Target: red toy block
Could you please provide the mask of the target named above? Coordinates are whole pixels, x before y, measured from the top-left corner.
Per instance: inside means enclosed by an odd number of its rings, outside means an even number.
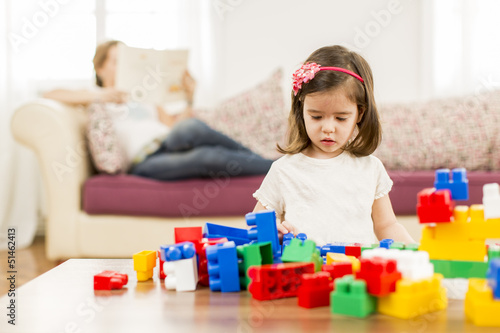
[[[157,250],[157,256],[159,260],[160,265],[159,266],[159,278],[161,279],[165,279],[166,276],[163,269],[164,263],[164,262],[166,262],[161,259],[160,250]]]
[[[209,276],[207,267],[206,248],[213,245],[220,243],[224,243],[229,240],[226,238],[219,238],[209,239],[203,238],[200,243],[200,251],[197,252],[199,261],[198,273],[199,277],[198,284],[205,286],[209,286]]]
[[[417,215],[418,215],[420,223],[434,223],[451,222],[451,219],[455,205],[451,198],[451,191],[446,189],[440,190],[436,190],[433,188],[426,188],[418,193]]]
[[[298,305],[305,308],[312,308],[326,306],[330,306],[330,294],[333,290],[333,284],[330,280],[330,274],[327,272],[317,272],[313,274],[303,274],[301,277],[301,284],[298,290]]]
[[[353,274],[353,266],[351,262],[333,262],[332,264],[324,265],[322,267],[322,271],[330,273],[330,277],[333,281],[334,279],[342,277],[346,275]]]
[[[377,296],[384,296],[395,291],[396,281],[400,280],[402,277],[401,273],[397,270],[397,264],[396,260],[379,258],[378,256],[370,259],[360,259],[360,271],[356,273],[356,278],[365,280],[367,285],[367,293]]]
[[[105,290],[118,289],[122,289],[122,287],[128,283],[128,275],[119,273],[115,271],[104,271],[94,276],[94,290]]]
[[[271,264],[259,266],[251,266],[248,270],[248,275],[252,280],[248,288],[249,291],[254,299],[261,300],[268,300],[289,297],[293,297],[297,296],[298,289],[301,283],[301,275],[308,273],[314,273],[314,263],[293,263]]]
[[[361,255],[361,248],[362,244],[358,243],[354,243],[354,244],[347,245],[345,248],[345,254],[349,256],[353,256],[357,258],[359,258]]]
[[[201,248],[200,244],[202,240],[202,233],[203,235],[202,227],[176,227],[175,229],[174,227],[175,240],[175,244],[187,241],[191,242],[195,244],[195,247],[198,253]]]

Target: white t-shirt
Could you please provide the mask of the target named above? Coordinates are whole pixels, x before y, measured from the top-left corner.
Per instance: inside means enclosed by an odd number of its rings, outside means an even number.
[[[317,159],[309,157],[301,153],[284,156],[274,162],[260,187],[253,195],[265,208],[275,210],[278,217],[283,215],[285,220],[295,226],[299,232],[306,233],[308,239],[312,239],[319,245],[336,242],[348,242],[373,243],[376,239],[373,229],[373,222],[371,217],[373,201],[388,194],[392,187],[392,182],[380,160],[374,156],[356,157],[346,151],[334,158],[328,159]]]
[[[169,128],[158,120],[157,110],[155,105],[132,102],[124,104],[105,103],[105,107],[106,111],[112,120],[117,138],[124,152],[129,165],[142,149],[156,139],[165,137],[169,133]]]

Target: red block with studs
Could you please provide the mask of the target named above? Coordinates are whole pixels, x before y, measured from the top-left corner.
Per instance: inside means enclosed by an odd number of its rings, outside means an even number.
[[[94,290],[103,290],[122,289],[122,287],[128,283],[128,275],[119,273],[115,271],[104,271],[94,276]]]
[[[360,259],[360,271],[356,272],[356,278],[365,280],[367,285],[367,292],[372,295],[379,296],[384,296],[395,291],[396,281],[400,280],[402,277],[401,273],[397,270],[397,264],[396,260],[379,258],[378,256],[370,259]]]
[[[353,274],[353,266],[351,262],[333,262],[332,264],[326,265],[326,264],[322,266],[322,271],[329,273],[332,280],[342,277],[346,275]]]
[[[224,243],[229,240],[226,238],[219,238],[209,239],[203,238],[200,243],[200,250],[201,251],[197,252],[199,261],[198,276],[199,274],[198,284],[205,286],[209,286],[209,276],[207,267],[206,248],[213,245],[220,243]]]
[[[358,243],[354,243],[354,244],[347,245],[345,248],[345,254],[349,256],[353,256],[357,258],[359,258],[361,255],[361,248],[362,244]]]
[[[418,193],[417,215],[418,215],[420,223],[442,223],[451,222],[451,218],[453,214],[454,206],[454,202],[451,198],[451,191],[446,189],[442,190],[436,190],[433,188],[427,188]]]
[[[330,294],[333,290],[333,282],[330,278],[330,274],[327,272],[317,272],[313,274],[303,274],[301,277],[301,284],[298,290],[298,305],[305,308],[312,308],[326,306],[330,306]]]

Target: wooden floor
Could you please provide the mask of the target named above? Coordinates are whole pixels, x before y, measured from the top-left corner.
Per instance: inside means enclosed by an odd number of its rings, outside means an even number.
[[[37,236],[32,245],[24,249],[16,250],[15,256],[17,272],[16,277],[16,288],[22,285],[56,266],[61,262],[48,260],[45,254],[45,236]],[[0,268],[4,276],[8,270],[7,265],[7,259],[8,255],[7,251],[3,250],[0,253]],[[0,295],[3,295],[7,293],[9,288],[9,281],[7,281],[6,277],[0,279]]]

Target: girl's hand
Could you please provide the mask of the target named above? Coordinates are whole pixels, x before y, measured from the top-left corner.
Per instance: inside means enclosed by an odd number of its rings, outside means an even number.
[[[183,75],[182,82],[183,88],[187,96],[188,102],[191,104],[193,100],[193,97],[196,86],[196,82],[187,70],[186,70]]]
[[[116,103],[118,104],[125,103],[127,99],[127,93],[118,90],[112,87],[106,87],[108,88],[103,88],[99,90],[96,92],[95,101],[107,103]]]
[[[279,238],[282,239],[283,235],[291,232],[292,233],[295,235],[296,234],[296,230],[294,226],[290,223],[286,221],[283,221],[283,222],[277,225],[278,232],[279,234]]]

